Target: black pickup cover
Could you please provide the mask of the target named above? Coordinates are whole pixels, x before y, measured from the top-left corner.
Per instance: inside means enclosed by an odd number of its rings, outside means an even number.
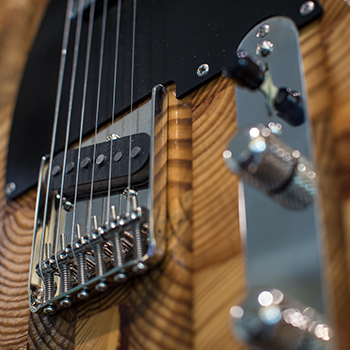
[[[128,180],[129,158],[131,163],[131,171],[130,173],[133,186],[136,189],[147,184],[149,175],[148,172],[149,168],[148,163],[150,152],[150,137],[147,133],[132,134],[132,141],[131,150],[136,147],[140,148],[134,157],[130,157],[130,137],[123,137],[113,141],[112,162],[111,183],[113,192],[117,191],[121,191],[127,187]],[[104,160],[99,164],[95,162],[93,190],[95,194],[100,194],[106,192],[108,188],[110,157],[110,150],[111,140],[105,142],[96,144],[96,159],[100,156],[105,156]],[[73,161],[74,166],[69,172],[65,174],[63,194],[68,198],[74,196],[74,192],[77,172],[77,167],[78,149],[72,149],[67,154],[67,165]],[[92,174],[92,163],[87,163],[86,167],[80,166],[78,184],[78,196],[82,197],[90,194]],[[52,177],[51,186],[51,190],[61,190],[62,170],[55,175]],[[88,158],[93,161],[94,145],[81,148],[81,165],[83,159]],[[55,157],[53,161],[53,168],[58,166],[62,169],[64,153],[62,152]],[[117,153],[122,155],[113,160]]]

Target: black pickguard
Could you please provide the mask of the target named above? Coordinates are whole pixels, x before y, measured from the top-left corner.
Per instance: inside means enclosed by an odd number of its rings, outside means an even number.
[[[189,0],[166,1],[162,0],[139,0],[137,10],[134,92],[134,104],[149,97],[153,86],[160,83],[176,82],[177,96],[182,97],[219,75],[229,58],[234,54],[239,43],[245,34],[258,23],[274,15],[281,15],[291,17],[299,28],[318,17],[322,12],[321,6],[315,1],[315,9],[309,16],[300,16],[299,9],[304,0],[214,0],[199,1]],[[49,153],[56,94],[65,11],[65,0],[52,0],[38,34],[28,61],[18,97],[14,118],[9,149],[6,182],[16,183],[16,190],[8,197],[13,199],[36,184],[41,156]],[[121,31],[118,65],[116,116],[130,108],[132,33],[132,0],[124,0],[122,4]],[[113,74],[115,54],[116,1],[110,1],[109,7],[102,78],[101,103],[99,109],[99,125],[109,121],[112,113]],[[101,11],[97,11],[95,21],[87,95],[86,114],[84,129],[86,134],[94,129],[96,113],[100,35],[102,18]],[[86,17],[83,27],[74,99],[70,142],[78,140],[82,98],[85,55],[88,22]],[[68,106],[69,91],[76,19],[72,23],[63,90],[56,147],[57,153],[63,149]],[[209,64],[210,70],[206,77],[199,78],[196,73],[198,66],[203,63]]]

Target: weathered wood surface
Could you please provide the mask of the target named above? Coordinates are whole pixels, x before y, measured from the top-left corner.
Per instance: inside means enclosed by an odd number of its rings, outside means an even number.
[[[4,202],[4,180],[8,138],[16,95],[28,51],[38,24],[48,0],[1,0],[0,5],[0,180],[0,349],[24,349],[29,340],[29,348],[47,349],[241,349],[240,345],[234,343],[229,333],[227,323],[229,307],[244,295],[244,264],[238,228],[236,179],[226,170],[221,154],[226,142],[235,129],[235,110],[233,84],[221,79],[199,90],[183,101],[178,102],[170,91],[169,148],[169,216],[168,231],[170,236],[169,247],[171,253],[159,268],[144,278],[133,280],[121,288],[108,291],[101,300],[97,297],[53,317],[29,315],[27,304],[27,278],[30,254],[35,192],[31,192],[15,202]],[[350,329],[349,313],[350,225],[350,121],[350,100],[349,96],[350,68],[348,53],[350,49],[349,32],[350,8],[343,0],[322,0],[325,11],[323,18],[302,31],[301,41],[309,95],[309,102],[314,134],[324,207],[328,289],[341,342],[341,349],[348,349]]]

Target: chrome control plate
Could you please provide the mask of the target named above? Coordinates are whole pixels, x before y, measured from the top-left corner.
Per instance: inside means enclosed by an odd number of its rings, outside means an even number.
[[[166,185],[167,177],[165,164],[167,160],[167,95],[165,87],[159,85],[154,88],[151,100],[124,117],[120,118],[112,125],[99,132],[96,136],[89,139],[82,145],[86,146],[96,143],[101,143],[112,138],[122,137],[140,133],[148,134],[151,141],[149,163],[148,185],[134,190],[133,185],[123,190],[112,191],[110,198],[106,195],[99,194],[92,199],[78,196],[76,203],[63,199],[64,204],[59,214],[58,205],[60,195],[58,191],[51,191],[50,196],[49,213],[45,229],[43,225],[43,201],[45,197],[46,186],[45,182],[48,160],[43,157],[40,171],[29,282],[29,305],[32,312],[43,311],[47,314],[55,313],[60,307],[68,307],[80,299],[86,299],[94,293],[103,291],[127,280],[134,275],[143,273],[160,261],[166,250]],[[118,161],[120,155],[113,155],[114,161]]]
[[[292,295],[306,304],[321,311],[325,311],[322,252],[320,222],[321,218],[319,201],[309,208],[300,212],[295,212],[285,209],[261,193],[241,182],[240,189],[240,210],[242,235],[245,243],[247,259],[247,278],[249,287],[262,286],[270,286]],[[312,138],[307,108],[307,99],[304,81],[304,73],[299,44],[299,33],[293,21],[284,17],[274,17],[266,20],[250,30],[238,47],[237,53],[245,51],[256,61],[260,61],[263,66],[267,64],[273,80],[277,87],[288,87],[301,93],[305,106],[306,122],[300,126],[294,127],[290,126],[275,115],[270,115],[262,93],[236,87],[237,120],[239,130],[249,126],[254,126],[260,123],[266,125],[270,122],[281,125],[283,131],[279,138],[293,149],[312,160],[313,152],[311,144]],[[268,26],[269,30],[263,38],[259,33]]]

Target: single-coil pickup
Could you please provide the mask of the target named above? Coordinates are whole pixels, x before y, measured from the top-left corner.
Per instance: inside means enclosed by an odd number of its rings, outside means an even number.
[[[80,158],[78,161],[79,148],[69,150],[66,156],[66,162],[63,191],[65,196],[69,197],[74,195],[77,173],[77,168],[79,165],[78,188],[78,196],[89,195],[91,188],[92,178],[93,178],[93,190],[94,194],[104,194],[108,189],[109,177],[111,181],[111,187],[113,191],[123,190],[127,185],[129,175],[133,185],[136,189],[147,187],[149,172],[150,138],[148,134],[144,133],[131,135],[131,144],[129,136],[119,138],[94,145],[82,147],[80,151]],[[51,184],[50,190],[60,190],[62,181],[63,172],[64,152],[56,155],[53,161]],[[94,177],[91,176],[94,168]],[[112,155],[110,151],[112,144]]]

